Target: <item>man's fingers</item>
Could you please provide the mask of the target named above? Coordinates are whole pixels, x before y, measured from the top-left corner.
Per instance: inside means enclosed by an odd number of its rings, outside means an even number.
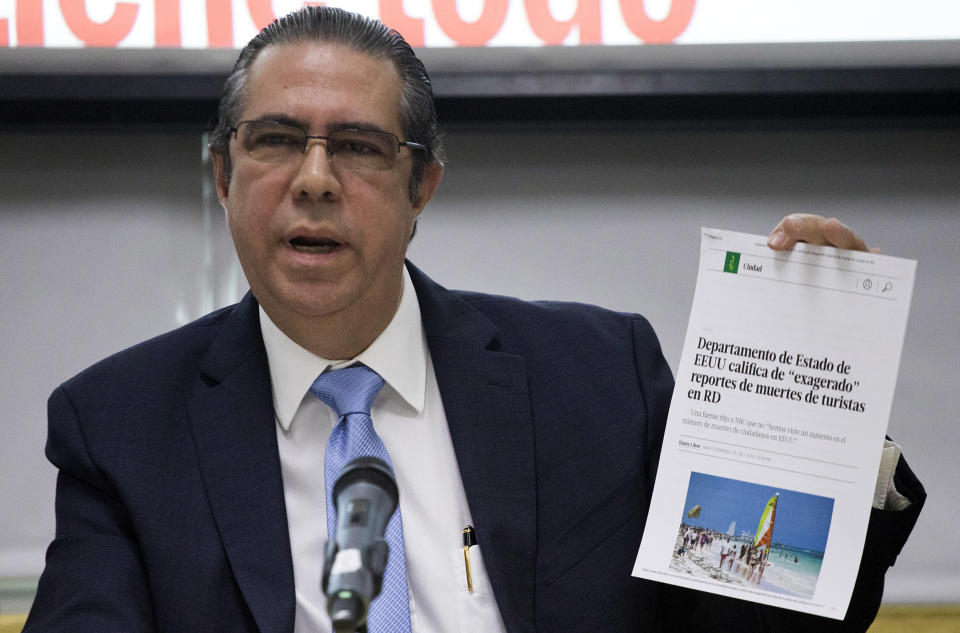
[[[775,250],[790,250],[798,242],[833,246],[839,248],[864,251],[868,250],[866,244],[860,236],[835,218],[827,219],[821,216],[813,214],[793,214],[783,218],[779,224],[775,227],[768,238],[768,245]]]
[[[861,251],[867,251],[868,249],[863,239],[848,227],[835,218],[830,218],[824,221],[823,232],[825,239],[824,243],[839,248]]]
[[[827,243],[826,226],[828,221],[824,217],[813,214],[798,214],[789,215],[783,218],[773,231],[771,237],[776,237],[778,232],[782,235],[779,246],[783,250],[789,250],[798,242],[803,242],[822,245]]]

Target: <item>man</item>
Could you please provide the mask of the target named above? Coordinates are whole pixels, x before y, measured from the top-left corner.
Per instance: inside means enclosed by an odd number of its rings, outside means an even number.
[[[408,614],[382,630],[428,632],[700,631],[733,620],[742,631],[865,630],[879,603],[884,572],[897,555],[922,505],[923,489],[902,463],[895,478],[910,507],[901,511],[874,511],[858,585],[846,622],[836,622],[630,578],[648,508],[673,381],[649,324],[642,317],[571,304],[538,303],[443,289],[403,259],[418,218],[442,176],[441,150],[428,78],[405,41],[379,24],[335,9],[306,8],[271,25],[244,49],[228,82],[213,143],[216,184],[252,294],[230,307],[107,359],[65,383],[51,397],[48,457],[59,468],[56,533],[26,631],[288,632],[331,630],[320,585],[326,525],[324,447],[339,421],[331,408],[312,395],[316,377],[360,362],[385,380],[371,415],[393,463],[400,491]],[[813,216],[786,217],[771,234],[771,246],[787,250],[798,240],[863,249],[862,240],[838,222]],[[471,549],[471,591],[467,588],[460,533],[475,525],[479,544]]]

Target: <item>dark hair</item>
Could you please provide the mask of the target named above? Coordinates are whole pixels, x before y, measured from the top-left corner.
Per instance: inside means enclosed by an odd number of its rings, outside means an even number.
[[[226,81],[218,109],[218,121],[210,136],[210,150],[224,156],[226,174],[229,179],[231,168],[229,152],[230,130],[245,105],[248,71],[258,54],[267,47],[308,42],[321,42],[342,44],[373,57],[392,61],[401,79],[400,118],[405,139],[428,147],[427,153],[413,152],[414,166],[408,192],[411,202],[417,202],[419,187],[426,162],[443,162],[442,140],[439,130],[431,82],[423,65],[410,46],[398,32],[373,19],[337,8],[306,6],[270,23],[244,47]]]

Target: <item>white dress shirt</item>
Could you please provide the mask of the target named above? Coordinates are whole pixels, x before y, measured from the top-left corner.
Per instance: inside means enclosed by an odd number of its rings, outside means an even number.
[[[314,379],[328,367],[337,368],[360,361],[380,374],[386,383],[372,406],[371,417],[393,463],[398,486],[404,537],[412,629],[415,633],[496,633],[505,631],[483,563],[480,545],[470,549],[473,591],[467,592],[461,530],[472,523],[422,325],[419,305],[412,282],[404,269],[404,285],[397,313],[382,334],[355,359],[331,360],[318,357],[289,339],[260,308],[260,323],[269,363],[296,589],[296,633],[326,633],[332,631],[321,582],[327,532],[324,478],[324,458],[327,441],[338,416],[308,391]]]

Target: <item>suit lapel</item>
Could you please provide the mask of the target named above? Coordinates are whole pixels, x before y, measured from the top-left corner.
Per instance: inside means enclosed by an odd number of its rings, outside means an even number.
[[[505,625],[510,632],[534,630],[534,577],[536,546],[536,484],[534,435],[525,363],[521,356],[499,352],[496,327],[472,306],[439,286],[408,263],[408,268],[417,291],[431,355],[462,479],[485,563]]]
[[[227,318],[203,360],[203,384],[187,405],[202,473],[213,514],[235,579],[260,630],[264,633],[287,633],[293,630],[295,608],[293,572],[268,366],[260,332],[257,305],[249,293]]]

